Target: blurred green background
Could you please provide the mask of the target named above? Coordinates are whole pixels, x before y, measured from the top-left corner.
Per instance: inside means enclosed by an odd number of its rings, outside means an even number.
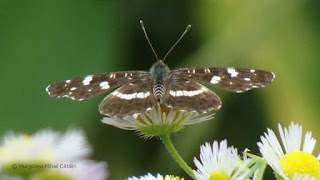
[[[194,168],[193,157],[199,157],[199,145],[216,140],[228,139],[229,145],[233,145],[242,151],[247,147],[254,153],[259,154],[256,143],[267,127],[277,130],[277,123],[287,126],[291,121],[302,124],[304,132],[311,131],[316,139],[320,140],[320,112],[317,108],[320,104],[320,50],[320,2],[315,0],[294,0],[290,1],[274,0],[223,0],[174,1],[166,0],[161,1],[99,0],[58,0],[52,1],[28,0],[0,0],[0,76],[1,80],[0,107],[0,136],[10,130],[21,132],[32,133],[44,128],[50,128],[63,131],[69,128],[78,127],[84,129],[94,149],[93,159],[108,162],[111,180],[121,179],[131,176],[140,176],[149,172],[153,173],[172,174],[188,177],[171,158],[158,139],[145,140],[140,138],[133,132],[121,130],[101,123],[102,118],[97,109],[100,102],[106,94],[81,102],[75,102],[69,99],[52,99],[45,92],[46,86],[54,82],[84,75],[110,71],[133,70],[147,70],[156,61],[145,39],[139,24],[139,19],[143,19],[149,36],[159,56],[163,57],[168,50],[178,38],[188,24],[192,24],[191,30],[165,61],[171,68],[200,66],[229,66],[255,68],[273,71],[277,76],[270,88],[256,89],[243,94],[229,93],[213,88],[220,96],[223,102],[223,107],[216,115],[215,119],[201,124],[189,126],[172,137],[177,149],[189,164]],[[272,171],[268,169],[266,179],[272,177]],[[318,143],[315,153],[319,153],[320,149]]]

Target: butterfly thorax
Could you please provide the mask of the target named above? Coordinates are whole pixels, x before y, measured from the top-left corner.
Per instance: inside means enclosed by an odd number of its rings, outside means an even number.
[[[156,98],[159,102],[161,102],[166,90],[166,81],[168,80],[169,76],[169,67],[161,60],[159,60],[155,63],[154,63],[150,69],[153,81],[153,93]]]

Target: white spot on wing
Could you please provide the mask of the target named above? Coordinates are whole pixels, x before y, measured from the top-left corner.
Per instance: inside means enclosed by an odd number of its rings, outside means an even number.
[[[189,96],[189,91],[183,90],[182,92],[184,96]]]
[[[112,94],[115,96],[120,93],[118,91],[114,91]]]
[[[201,87],[201,90],[205,92],[209,90],[208,89],[204,87]]]
[[[217,76],[213,76],[210,82],[210,83],[215,84],[219,83],[221,81],[221,77]]]
[[[71,82],[71,80],[67,80],[65,81],[67,84]]]
[[[245,81],[250,81],[252,79],[248,78],[244,78]]]
[[[150,94],[151,93],[147,92],[143,94],[145,95],[144,96],[145,98],[149,96]]]
[[[176,92],[176,96],[183,96],[183,92],[179,90],[177,91]]]
[[[137,93],[132,93],[134,94],[128,94],[127,96],[127,100],[128,100],[132,99],[136,97]]]
[[[89,85],[93,78],[92,75],[88,75],[90,76],[84,77],[86,78],[82,81],[83,85]]]
[[[196,92],[198,93],[196,94],[200,94],[204,92],[203,90],[197,90]]]
[[[144,93],[143,92],[139,92],[137,95],[137,98],[144,98]]]
[[[233,68],[228,68],[227,71],[231,76],[232,77],[237,77],[237,76],[239,73]]]
[[[51,85],[48,85],[46,88],[46,92],[50,95],[49,89]]]
[[[201,89],[199,90],[189,91],[185,90],[181,91],[182,90],[174,91],[170,90],[169,94],[170,92],[170,96],[171,95],[175,97],[184,96],[189,96],[189,97],[193,96],[198,95],[204,92],[205,91]]]
[[[140,98],[140,99],[148,97],[151,94],[148,92],[145,93],[143,92],[128,94],[119,93],[116,91],[112,93],[113,95],[118,97],[122,99],[130,100],[136,98]]]
[[[250,72],[253,73],[256,71],[253,69],[251,69]]]
[[[169,92],[171,96],[174,96],[175,98],[176,94],[175,91],[170,90],[170,92]]]
[[[109,89],[110,87],[108,82],[106,81],[102,82],[100,84],[101,89]]]
[[[69,90],[73,91],[77,89],[76,87],[73,87]]]

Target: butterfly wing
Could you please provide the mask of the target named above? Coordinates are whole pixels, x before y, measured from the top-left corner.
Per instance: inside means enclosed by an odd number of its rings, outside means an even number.
[[[208,112],[212,110],[218,110],[221,106],[221,101],[219,97],[212,91],[204,86],[198,83],[188,79],[182,78],[176,78],[178,79],[173,79],[167,83],[167,91],[163,99],[162,103],[176,110],[195,111],[200,114]]]
[[[99,94],[107,91],[114,88],[143,77],[150,76],[150,72],[140,71],[124,71],[122,72],[114,72],[91,75],[80,77],[68,80],[62,81],[49,85],[46,90],[51,97],[56,98],[66,97],[75,100],[81,100],[93,97]]]
[[[253,88],[258,88],[265,87],[271,84],[275,76],[272,72],[262,70],[258,70],[243,68],[219,67],[211,67],[207,68],[184,68],[176,69],[171,72],[174,77],[183,77],[196,80],[202,82],[209,84],[227,91],[230,91],[239,93],[247,91]]]
[[[137,115],[145,112],[149,109],[157,105],[158,102],[152,92],[152,87],[153,83],[152,82],[151,77],[146,78],[132,82],[126,84],[116,90],[112,93],[107,96],[102,102],[99,107],[100,113],[112,117],[116,117],[121,119],[127,116]]]

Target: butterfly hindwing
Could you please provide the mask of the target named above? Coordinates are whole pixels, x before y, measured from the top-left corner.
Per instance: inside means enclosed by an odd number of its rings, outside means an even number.
[[[106,97],[102,102],[99,107],[100,113],[112,117],[116,117],[121,119],[127,116],[131,116],[135,114],[137,115],[145,112],[149,109],[153,107],[159,105],[155,97],[152,92],[152,86],[153,84],[151,78],[146,78],[132,82],[128,83],[117,89]]]
[[[85,76],[72,79],[58,82],[50,85],[46,89],[49,95],[54,98],[66,97],[75,100],[81,100],[93,97],[99,94],[107,91],[111,89],[122,85],[128,82],[133,81],[142,77],[147,76],[151,73],[143,71],[124,71],[122,72],[116,72],[104,73],[92,75]]]
[[[162,103],[176,110],[195,111],[200,114],[205,113],[212,110],[218,110],[221,106],[221,101],[219,97],[212,91],[204,86],[198,83],[188,79],[183,78],[178,78],[171,81],[170,80],[167,86],[167,91]]]
[[[224,90],[241,93],[249,90],[253,88],[258,88],[265,87],[271,84],[275,76],[272,72],[262,70],[258,70],[243,68],[221,67],[211,67],[207,68],[184,68],[176,69],[171,72],[173,76],[186,78],[191,79],[202,82],[207,83],[216,87],[218,87]]]

